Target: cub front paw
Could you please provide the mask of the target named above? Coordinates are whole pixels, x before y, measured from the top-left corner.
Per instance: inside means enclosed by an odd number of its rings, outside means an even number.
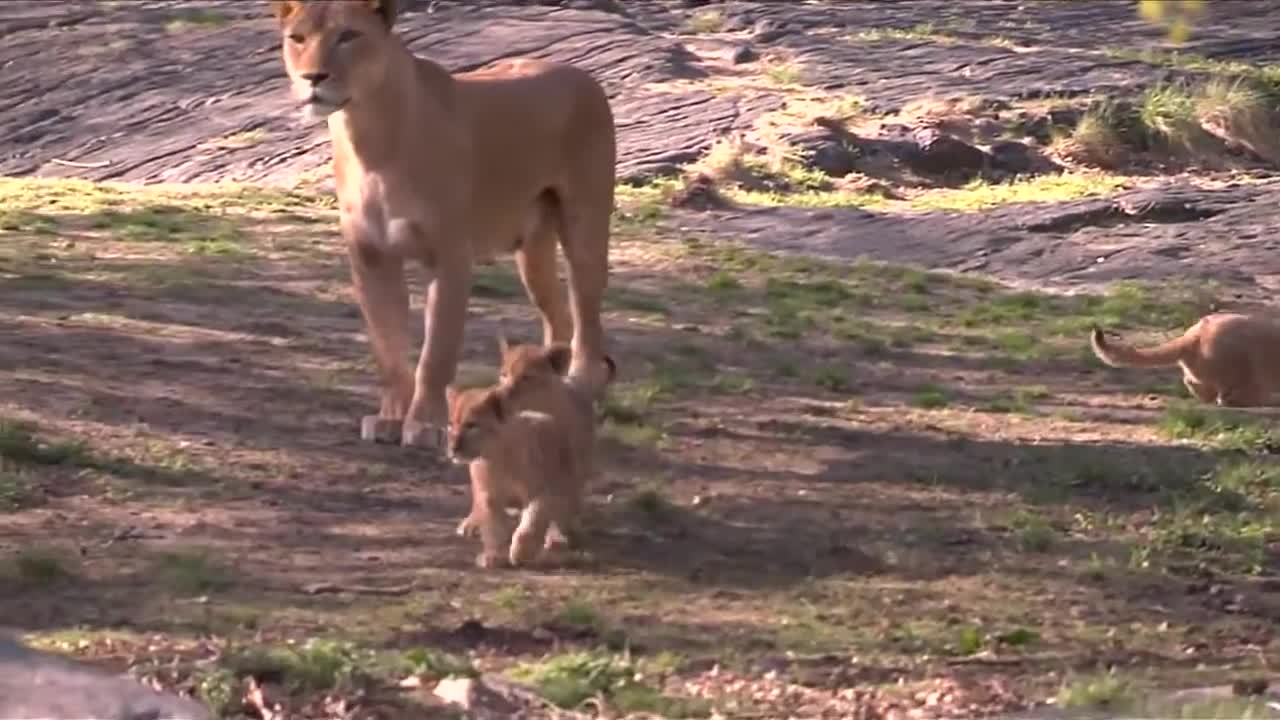
[[[401,442],[403,423],[401,419],[387,418],[376,415],[371,415],[362,417],[361,424],[361,441],[385,444],[396,444]]]

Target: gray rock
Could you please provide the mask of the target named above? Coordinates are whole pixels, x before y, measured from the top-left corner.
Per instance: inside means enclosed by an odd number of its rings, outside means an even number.
[[[12,638],[0,635],[0,718],[35,718],[57,720],[212,720],[212,714],[199,703],[174,694],[157,692],[127,677],[115,675],[59,655],[28,648]]]
[[[920,151],[912,160],[917,170],[932,174],[965,177],[972,177],[982,171],[987,165],[989,157],[984,151],[954,137],[944,134],[933,128],[921,128],[914,133],[914,139]]]
[[[731,59],[734,64],[741,64],[751,62],[758,59],[758,54],[748,45],[741,45],[736,48],[733,53]]]

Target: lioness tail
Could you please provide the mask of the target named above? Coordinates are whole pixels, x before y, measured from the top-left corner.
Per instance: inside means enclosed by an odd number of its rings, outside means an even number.
[[[1092,329],[1091,344],[1095,355],[1106,364],[1115,367],[1132,367],[1147,368],[1173,365],[1181,360],[1189,349],[1198,342],[1199,324],[1191,328],[1181,336],[1152,348],[1139,348],[1118,344],[1112,344],[1107,341],[1101,329],[1096,326]]]

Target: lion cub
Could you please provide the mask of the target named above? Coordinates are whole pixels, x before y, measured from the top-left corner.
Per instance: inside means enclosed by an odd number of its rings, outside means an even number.
[[[570,347],[562,343],[543,346],[528,344],[509,344],[505,336],[500,335],[498,341],[501,356],[498,387],[504,388],[512,409],[542,412],[554,417],[567,432],[570,449],[568,469],[577,485],[573,498],[570,527],[554,521],[547,539],[547,547],[575,544],[582,498],[586,491],[586,485],[595,472],[595,442],[594,395],[576,387],[566,377],[571,357]],[[459,523],[456,533],[465,537],[477,530],[479,511],[473,486],[473,503],[470,513]],[[607,368],[606,385],[616,377],[616,362],[606,354],[603,359]]]
[[[542,412],[515,409],[509,397],[510,388],[502,386],[461,390],[451,385],[445,388],[449,410],[448,455],[454,463],[469,465],[472,494],[472,510],[468,518],[480,532],[483,549],[476,562],[482,568],[498,567],[504,559],[514,566],[529,565],[546,545],[546,535],[551,523],[566,527],[578,505],[580,484],[574,467],[571,434],[556,417]],[[523,509],[513,536],[505,508],[513,506]]]
[[[1204,316],[1181,336],[1152,348],[1136,348],[1108,343],[1099,327],[1092,328],[1091,342],[1094,352],[1103,362],[1115,367],[1159,367],[1177,364],[1182,368],[1184,384],[1199,401],[1227,407],[1250,407],[1270,404],[1274,392],[1280,389],[1280,325],[1254,316],[1234,313],[1215,313]]]

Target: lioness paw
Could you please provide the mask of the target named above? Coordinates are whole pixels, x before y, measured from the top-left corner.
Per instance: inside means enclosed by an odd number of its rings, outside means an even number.
[[[385,444],[398,444],[401,440],[403,423],[400,419],[386,418],[376,415],[371,415],[362,417],[361,424],[361,441]]]
[[[473,516],[469,515],[460,521],[456,529],[456,535],[463,537],[470,537],[475,535],[478,530],[478,525]]]
[[[405,447],[418,447],[435,450],[441,450],[444,446],[442,435],[442,429],[432,424],[406,419],[403,423],[400,438],[401,445]]]
[[[477,555],[475,563],[479,569],[494,569],[502,567],[505,563],[505,558],[499,555],[492,555],[485,553],[481,553]]]

